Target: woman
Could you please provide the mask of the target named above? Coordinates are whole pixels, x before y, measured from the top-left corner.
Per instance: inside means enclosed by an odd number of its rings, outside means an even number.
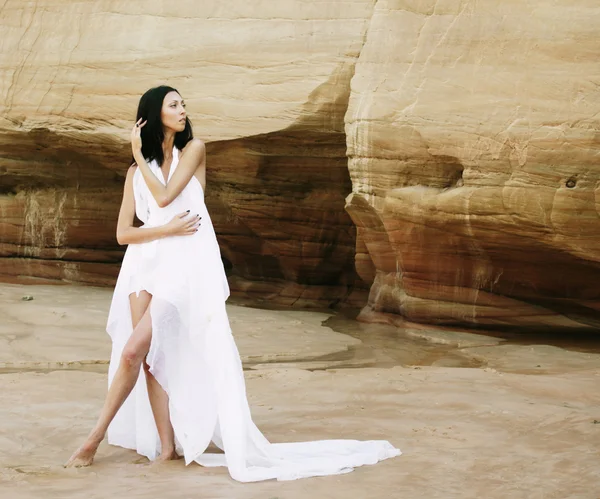
[[[284,480],[349,472],[354,467],[399,455],[399,451],[386,441],[335,440],[278,444],[270,444],[253,423],[248,405],[240,357],[230,329],[225,307],[229,291],[214,230],[204,202],[205,178],[205,147],[202,141],[194,138],[183,100],[177,90],[165,85],[148,90],[141,98],[131,137],[134,165],[128,170],[117,228],[117,240],[128,245],[110,307],[107,329],[113,343],[109,374],[109,391],[98,421],[86,440],[64,466],[90,466],[98,447],[108,431],[108,443],[135,450],[151,460],[171,460],[183,454],[186,464],[194,461],[204,466],[227,466],[232,478],[244,482],[272,479]],[[212,441],[225,454],[208,454],[204,452]],[[134,213],[144,224],[141,228],[133,227]]]

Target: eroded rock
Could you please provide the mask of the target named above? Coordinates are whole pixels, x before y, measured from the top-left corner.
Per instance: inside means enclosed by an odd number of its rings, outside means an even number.
[[[594,1],[582,0],[575,6],[544,2],[529,6],[518,2],[377,2],[364,48],[357,64],[346,122],[350,173],[354,189],[347,199],[347,209],[358,228],[356,265],[359,275],[372,284],[368,305],[361,317],[376,321],[376,316],[401,315],[413,321],[476,325],[598,329],[600,325],[600,217],[600,173],[597,134],[600,97],[589,77],[599,72],[589,55],[598,51],[598,40],[593,34],[600,21],[600,14]]]
[[[4,96],[0,124],[1,272],[6,279],[23,276],[99,284],[113,283],[123,251],[116,244],[114,236],[124,174],[129,163],[128,136],[139,97],[148,87],[165,82],[179,89],[186,100],[197,136],[208,142],[208,203],[232,280],[232,290],[284,304],[329,306],[347,300],[364,303],[366,288],[353,270],[355,228],[343,205],[351,186],[346,162],[344,120],[354,68],[373,9],[372,1],[321,4],[291,1],[253,5],[185,1],[170,9],[160,2],[126,3],[19,2],[10,0],[2,8],[4,68],[0,91]]]

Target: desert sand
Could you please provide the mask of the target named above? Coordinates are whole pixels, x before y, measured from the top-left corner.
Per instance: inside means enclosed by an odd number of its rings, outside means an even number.
[[[226,469],[207,469],[177,461],[155,466],[132,451],[102,444],[93,467],[82,469],[63,469],[62,464],[90,430],[104,399],[110,342],[104,330],[111,289],[73,286],[32,286],[5,284],[0,285],[0,496],[4,499],[88,498],[326,499],[347,498],[524,498],[531,499],[600,498],[600,356],[588,348],[571,349],[556,345],[520,344],[485,335],[415,326],[360,325],[330,313],[254,309],[229,304],[228,312],[246,369],[247,388],[254,420],[271,441],[279,442],[332,438],[387,439],[404,451],[402,456],[343,475],[287,482],[237,483],[230,478]]]

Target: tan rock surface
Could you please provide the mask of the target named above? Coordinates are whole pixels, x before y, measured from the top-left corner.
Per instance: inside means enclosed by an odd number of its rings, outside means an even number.
[[[31,286],[3,284],[0,288],[0,370],[88,369],[95,368],[105,370],[109,361],[111,344],[105,328],[112,293],[109,289],[77,286]],[[261,310],[231,305],[227,306],[230,322],[244,365],[276,361],[301,361],[344,352],[353,347],[359,345],[362,341],[321,326],[329,315],[315,312]],[[33,297],[31,301],[24,301],[22,297]]]
[[[356,264],[360,277],[373,283],[365,319],[374,320],[372,312],[400,314],[414,321],[484,325],[578,328],[598,328],[600,303],[600,174],[597,133],[600,98],[594,81],[600,76],[600,68],[591,54],[598,52],[599,8],[593,0],[572,2],[422,1],[377,1],[365,43],[356,67],[346,121],[350,174],[354,188],[346,206],[358,228]]]
[[[599,354],[576,358],[559,348],[548,351],[543,361],[552,365],[551,374],[523,374],[519,372],[538,360],[538,351],[527,346],[513,346],[513,354],[507,356],[505,350],[474,346],[473,335],[443,334],[437,339],[462,345],[467,350],[479,348],[484,359],[506,358],[497,369],[430,367],[408,367],[308,370],[265,365],[245,372],[251,409],[256,422],[271,441],[295,441],[332,438],[387,438],[405,452],[401,457],[358,469],[347,475],[286,482],[267,482],[243,485],[233,481],[224,469],[208,469],[178,461],[155,467],[134,452],[102,444],[96,462],[90,469],[65,469],[61,466],[92,426],[106,391],[106,373],[93,372],[87,365],[77,369],[38,369],[43,362],[90,358],[107,352],[109,340],[102,330],[110,290],[93,288],[1,285],[3,359],[24,363],[18,373],[0,369],[0,491],[3,499],[139,498],[152,496],[166,498],[197,497],[214,499],[307,498],[345,499],[349,497],[383,499],[399,497],[521,499],[563,498],[596,499],[600,494],[600,470],[597,465],[600,440]],[[320,325],[324,313],[268,311],[229,307],[241,352],[289,356],[292,350],[298,356],[309,353],[341,350],[357,341]],[[380,335],[392,326],[358,324],[349,327],[363,329],[366,338]],[[305,368],[327,368],[319,359],[305,364]],[[435,328],[422,328],[420,335],[437,335]],[[35,299],[17,303],[24,291]],[[278,334],[261,335],[267,327]],[[338,328],[346,323],[328,320]],[[391,348],[380,353],[395,355]]]
[[[105,375],[67,371],[44,374],[0,374],[3,394],[0,463],[3,496],[12,499],[36,498],[119,497],[204,497],[214,499],[284,497],[289,499],[367,497],[382,499],[393,497],[524,499],[559,497],[594,499],[600,494],[600,476],[597,464],[600,439],[597,409],[599,371],[548,376],[512,375],[474,369],[428,368],[417,370],[399,368],[347,370],[339,372],[311,372],[299,370],[272,370],[246,373],[254,420],[272,441],[289,441],[339,437],[388,439],[403,449],[405,455],[347,475],[281,483],[275,482],[242,485],[231,481],[225,469],[208,469],[176,462],[163,467],[150,466],[134,452],[102,444],[96,464],[89,469],[65,470],[60,466],[90,429],[106,389]]]
[[[161,2],[69,2],[65,0],[5,1],[1,10],[0,111],[0,279],[14,281],[29,277],[99,284],[113,283],[123,251],[114,240],[116,217],[128,154],[127,135],[139,96],[149,86],[169,82],[183,92],[198,135],[208,142],[209,164],[207,202],[215,223],[234,292],[262,300],[297,306],[365,305],[367,288],[372,289],[363,319],[401,315],[415,321],[471,325],[598,329],[600,305],[600,176],[597,134],[600,99],[596,90],[599,12],[594,0],[524,2],[404,0],[313,2],[293,0],[251,3],[183,0],[172,6]]]
[[[161,83],[171,84],[183,92],[197,135],[208,142],[208,202],[224,255],[236,277],[234,290],[284,303],[330,305],[365,293],[354,270],[355,229],[344,209],[344,199],[351,187],[345,153],[344,119],[353,71],[373,8],[373,0],[319,3],[291,0],[248,4],[185,0],[172,4],[161,2],[72,2],[65,0],[8,1],[3,4],[0,19],[2,33],[0,140],[0,272],[6,279],[21,275],[99,284],[113,282],[121,252],[113,238],[124,173],[129,156],[127,138],[140,94],[148,88]]]

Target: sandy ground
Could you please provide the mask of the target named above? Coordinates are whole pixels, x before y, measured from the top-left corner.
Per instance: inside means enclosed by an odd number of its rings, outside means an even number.
[[[62,464],[89,431],[101,407],[106,388],[106,364],[111,344],[103,329],[112,291],[105,289],[58,286],[0,285],[0,499],[88,498],[181,498],[234,499],[525,498],[529,499],[600,498],[600,355],[545,345],[509,345],[484,336],[429,330],[406,331],[405,341],[415,336],[457,347],[465,358],[477,359],[482,368],[444,367],[443,361],[427,366],[362,367],[340,368],[336,358],[362,346],[360,340],[320,325],[329,315],[315,312],[265,311],[229,305],[230,318],[245,365],[248,391],[254,420],[270,440],[278,442],[334,438],[387,439],[404,451],[402,456],[340,476],[307,479],[291,482],[236,483],[224,469],[206,469],[196,465],[185,467],[182,461],[153,465],[131,451],[102,444],[95,465],[87,469],[63,469]],[[377,355],[395,357],[391,350]],[[32,301],[22,301],[24,295],[34,296]]]

